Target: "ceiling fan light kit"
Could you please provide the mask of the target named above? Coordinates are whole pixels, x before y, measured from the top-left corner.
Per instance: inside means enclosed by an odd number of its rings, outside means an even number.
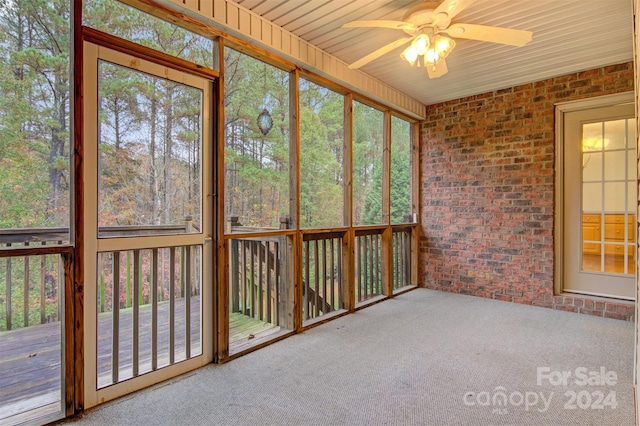
[[[437,35],[430,37],[421,33],[414,39],[409,47],[402,52],[401,57],[409,62],[411,66],[415,65],[420,66],[420,57],[422,57],[422,65],[435,67],[441,59],[446,58],[455,46],[455,41],[445,36]]]
[[[358,68],[397,48],[410,43],[400,56],[412,66],[426,66],[430,78],[436,78],[446,74],[448,70],[444,60],[457,44],[451,37],[497,43],[520,47],[531,41],[532,32],[528,31],[480,25],[459,23],[451,24],[451,20],[460,12],[476,0],[445,0],[441,2],[424,2],[409,9],[405,14],[402,21],[384,20],[354,21],[344,24],[345,28],[376,28],[399,29],[407,33],[409,37],[398,39],[384,46],[348,66],[353,69]],[[450,37],[440,34],[445,33]]]

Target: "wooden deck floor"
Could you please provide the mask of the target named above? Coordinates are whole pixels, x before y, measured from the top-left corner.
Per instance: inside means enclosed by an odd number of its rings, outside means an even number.
[[[39,415],[54,413],[61,410],[61,354],[60,350],[61,328],[59,322],[54,322],[0,333],[0,424],[9,423],[17,423],[21,417],[21,413],[37,409]]]
[[[37,410],[39,416],[61,410],[61,329],[59,321],[0,333],[0,424],[16,422],[25,411]],[[279,332],[281,328],[272,324],[252,319],[239,313],[230,313],[230,353],[236,353],[263,341],[273,334]],[[112,376],[112,313],[99,314],[98,323],[98,380],[100,388],[110,384]],[[120,311],[119,380],[132,376],[132,309],[124,309]],[[142,306],[139,313],[139,368],[140,374],[151,371],[151,306]],[[169,303],[160,303],[158,307],[158,368],[169,364]],[[185,318],[184,299],[178,299],[175,305],[175,362],[185,359]],[[200,317],[200,297],[193,297],[191,301],[191,355],[201,352]]]

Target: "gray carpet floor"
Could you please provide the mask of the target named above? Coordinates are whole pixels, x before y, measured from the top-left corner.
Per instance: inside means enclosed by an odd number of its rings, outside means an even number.
[[[90,410],[80,418],[66,422],[92,425],[515,425],[634,425],[633,370],[634,325],[627,322],[423,289],[417,289],[319,326],[222,365],[212,365]]]

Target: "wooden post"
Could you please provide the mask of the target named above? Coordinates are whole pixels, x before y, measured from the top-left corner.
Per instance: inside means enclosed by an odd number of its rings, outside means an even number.
[[[417,225],[421,222],[421,215],[419,201],[419,190],[420,176],[419,157],[420,135],[420,127],[419,123],[413,123],[411,137],[412,154],[411,159],[412,159],[411,168],[412,172],[411,185],[411,194],[412,222],[414,225],[412,229],[411,234],[410,272],[410,281],[406,284],[413,285],[419,285],[418,256],[419,248],[420,226]]]
[[[391,157],[391,113],[388,109],[384,114],[384,133],[383,138],[384,142],[383,159],[383,204],[383,223],[387,226],[382,235],[382,257],[381,261],[382,283],[382,294],[389,296],[393,295],[392,258],[392,231],[390,223],[390,195]]]
[[[74,189],[72,222],[70,226],[70,237],[74,242],[73,254],[63,255],[64,272],[64,293],[66,302],[64,311],[65,339],[65,414],[70,415],[83,411],[85,406],[84,337],[84,316],[85,226],[84,156],[84,56],[82,26],[82,0],[72,0],[73,59],[73,89],[71,110],[73,114],[71,118],[72,144],[72,180]]]
[[[298,122],[300,115],[300,93],[299,82],[300,74],[298,69],[293,69],[289,74],[289,85],[290,153],[289,157],[290,177],[290,217],[289,228],[299,230],[300,226],[300,128]],[[301,332],[303,323],[302,316],[302,268],[299,259],[302,246],[302,235],[298,232],[293,239],[287,238],[285,262],[286,270],[284,282],[288,297],[287,310],[288,314],[287,323],[290,329]]]

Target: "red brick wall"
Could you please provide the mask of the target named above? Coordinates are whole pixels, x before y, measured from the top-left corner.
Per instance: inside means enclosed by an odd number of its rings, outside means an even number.
[[[429,106],[426,119],[421,125],[421,212],[422,230],[419,259],[422,286],[434,289],[622,319],[633,320],[634,304],[596,300],[586,297],[553,295],[554,263],[554,103],[633,90],[633,63],[621,64],[558,77],[542,81]]]

